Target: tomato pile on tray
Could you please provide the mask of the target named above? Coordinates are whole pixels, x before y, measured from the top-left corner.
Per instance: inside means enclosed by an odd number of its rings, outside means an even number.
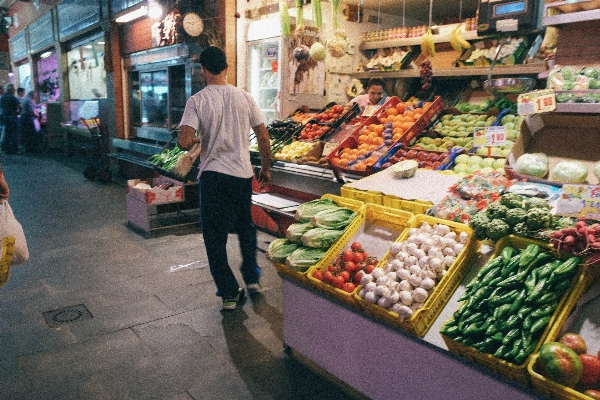
[[[313,117],[317,122],[324,123],[331,123],[335,122],[344,114],[350,109],[350,107],[337,104],[327,109],[320,113],[318,113]]]
[[[350,248],[341,252],[327,268],[322,270],[318,269],[312,273],[312,277],[322,281],[346,292],[352,293],[360,281],[364,273],[370,274],[378,263],[377,258],[370,256],[363,248],[360,242],[352,242]]]

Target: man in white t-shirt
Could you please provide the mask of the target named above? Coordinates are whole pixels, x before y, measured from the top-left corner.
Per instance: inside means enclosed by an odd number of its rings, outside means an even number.
[[[210,46],[201,53],[200,62],[207,84],[205,88],[190,97],[187,102],[179,127],[178,146],[187,151],[195,142],[201,145],[199,169],[200,205],[200,220],[211,273],[217,287],[217,295],[222,297],[222,308],[226,310],[235,309],[237,304],[244,296],[244,289],[240,288],[228,262],[226,247],[229,232],[238,234],[242,256],[241,273],[249,293],[252,294],[260,290],[259,282],[260,272],[256,259],[256,229],[251,220],[251,202],[253,169],[250,159],[249,144],[249,133],[252,128],[257,138],[261,160],[261,168],[257,178],[262,187],[270,182],[270,141],[265,125],[265,117],[249,93],[226,83],[227,63],[225,53],[215,46]]]

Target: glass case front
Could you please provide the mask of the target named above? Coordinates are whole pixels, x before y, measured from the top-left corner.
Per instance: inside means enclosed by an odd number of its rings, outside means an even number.
[[[104,60],[105,42],[100,37],[83,44],[75,46],[67,52],[69,91],[69,96],[71,100],[92,99],[107,98],[106,77],[106,72],[104,64]]]
[[[150,71],[132,71],[129,76],[131,97],[130,104],[130,120],[132,125],[136,127],[148,126],[162,128],[172,129],[176,128],[181,119],[187,98],[185,82],[186,73],[184,65],[178,65]]]

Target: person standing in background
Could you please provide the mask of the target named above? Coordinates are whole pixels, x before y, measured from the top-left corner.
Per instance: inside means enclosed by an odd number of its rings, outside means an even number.
[[[17,90],[16,95],[20,102],[24,98],[26,94],[26,92],[25,88],[21,87],[20,86]]]
[[[385,88],[385,83],[383,79],[374,77],[369,79],[366,89],[366,93],[357,96],[349,102],[353,103],[357,103],[360,109],[364,111],[367,107],[372,106],[380,106],[384,104],[389,98],[385,93],[384,86]]]
[[[8,154],[14,154],[18,153],[19,147],[19,130],[18,115],[20,111],[20,103],[15,94],[16,90],[14,84],[10,83],[7,84],[5,89],[6,93],[0,98],[0,107],[2,109],[5,131],[4,140],[2,144],[2,149]]]
[[[196,143],[201,144],[199,171],[200,205],[200,221],[210,269],[217,288],[217,295],[222,297],[222,310],[233,310],[244,296],[244,289],[240,287],[228,262],[227,251],[227,241],[229,232],[238,234],[242,257],[241,274],[250,295],[260,291],[259,281],[260,273],[256,257],[256,228],[252,222],[251,211],[252,179],[254,174],[249,151],[249,134],[251,130],[256,134],[261,161],[261,167],[258,177],[261,187],[269,183],[271,177],[270,140],[265,125],[265,116],[249,93],[227,83],[227,62],[225,53],[219,47],[209,46],[200,55],[200,65],[208,86],[188,98],[180,124],[178,146],[186,151]]]
[[[0,143],[1,145],[4,141],[4,122],[2,110],[1,105],[0,106]],[[1,85],[0,86],[0,99],[5,93],[5,87]],[[2,144],[2,149],[4,152],[4,148]]]
[[[35,101],[36,93],[33,89],[21,100],[20,131],[25,143],[25,152],[38,152],[40,149],[41,136],[39,126],[39,117],[38,106]]]

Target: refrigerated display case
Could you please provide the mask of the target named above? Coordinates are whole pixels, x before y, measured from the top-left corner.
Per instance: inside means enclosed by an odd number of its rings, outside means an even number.
[[[281,51],[281,38],[268,39],[249,42],[248,51],[248,90],[255,100],[266,117],[268,124],[279,118],[277,105],[279,92],[281,85],[281,78],[279,70],[279,66]]]

